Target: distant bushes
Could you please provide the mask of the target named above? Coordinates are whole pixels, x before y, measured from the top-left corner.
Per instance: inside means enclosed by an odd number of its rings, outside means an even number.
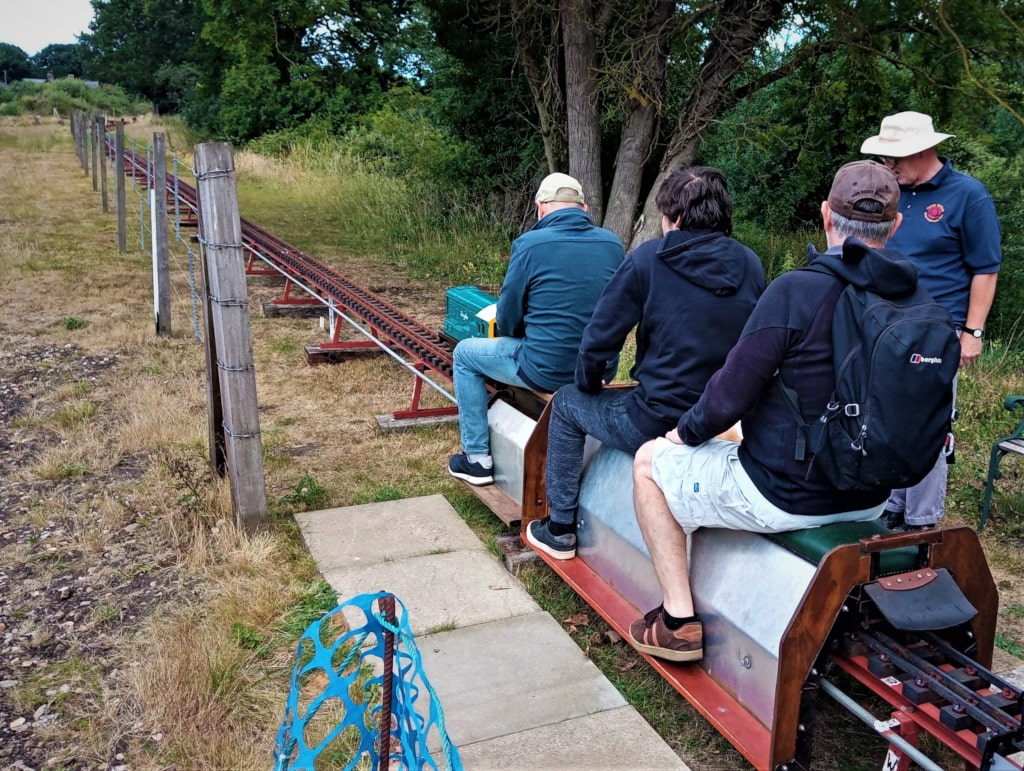
[[[149,111],[149,104],[131,98],[119,87],[109,85],[91,86],[85,81],[69,77],[43,83],[17,81],[4,88],[0,88],[0,114],[8,116],[40,114],[50,115],[55,110],[63,117],[67,117],[75,110],[102,113],[114,116],[142,114]]]

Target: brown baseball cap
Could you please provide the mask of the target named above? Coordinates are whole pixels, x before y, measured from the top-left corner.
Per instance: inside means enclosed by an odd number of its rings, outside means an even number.
[[[860,160],[843,165],[837,172],[827,199],[830,207],[833,211],[850,220],[868,222],[885,222],[895,220],[897,215],[900,192],[898,181],[893,171],[882,164],[871,160]],[[856,204],[865,200],[877,201],[883,208],[878,212],[857,211]]]

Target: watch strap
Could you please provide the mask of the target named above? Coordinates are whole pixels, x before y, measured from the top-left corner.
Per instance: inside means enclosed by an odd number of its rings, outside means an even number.
[[[983,330],[970,328],[965,326],[962,331],[976,338],[981,338],[983,335]]]

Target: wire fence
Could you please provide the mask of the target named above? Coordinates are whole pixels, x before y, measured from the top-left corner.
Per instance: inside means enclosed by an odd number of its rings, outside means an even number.
[[[195,179],[195,169],[176,155],[170,159],[171,171],[167,179],[167,189],[170,208],[168,222],[155,225],[168,227],[174,238],[168,240],[167,260],[174,276],[167,286],[182,317],[190,320],[194,340],[202,342],[202,330],[200,314],[202,245],[198,238],[194,238],[198,220],[195,206],[182,195],[180,182],[183,172]],[[153,176],[151,170],[155,168],[154,145],[133,139],[125,139],[125,157],[145,158],[145,165],[131,164],[132,173],[127,175],[126,222],[132,222],[139,251],[152,253],[155,235]],[[106,131],[104,147],[113,147],[112,132]],[[115,162],[111,154],[109,161]]]

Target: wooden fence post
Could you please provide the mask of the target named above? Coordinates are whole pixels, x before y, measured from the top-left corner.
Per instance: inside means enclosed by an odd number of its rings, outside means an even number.
[[[109,159],[107,152],[106,139],[106,122],[104,117],[97,117],[97,132],[100,138],[100,184],[102,208],[103,213],[107,213],[109,209],[107,183],[107,166]]]
[[[155,132],[153,136],[153,186],[152,221],[154,273],[154,305],[156,332],[158,336],[171,336],[170,279],[167,230],[168,224],[166,170],[166,148],[165,135],[161,132]]]
[[[80,145],[80,160],[84,175],[89,175],[89,144],[88,117],[84,112],[78,112],[77,116],[78,130],[77,134]]]
[[[211,428],[211,434],[222,434],[236,520],[249,533],[267,526],[267,508],[247,291],[245,276],[245,264],[232,149],[228,143],[205,143],[195,148],[200,237],[206,266],[205,306],[210,320],[207,329],[209,395],[215,392],[214,381],[219,384],[223,421]],[[211,403],[211,417],[217,412]]]
[[[91,149],[92,183],[92,187],[94,192],[98,191],[98,174],[99,152],[99,136],[95,119],[86,118],[86,126],[90,140]]]
[[[117,212],[118,242],[118,251],[122,253],[126,252],[126,197],[124,171],[124,123],[123,119],[116,124],[115,143],[115,193]]]

